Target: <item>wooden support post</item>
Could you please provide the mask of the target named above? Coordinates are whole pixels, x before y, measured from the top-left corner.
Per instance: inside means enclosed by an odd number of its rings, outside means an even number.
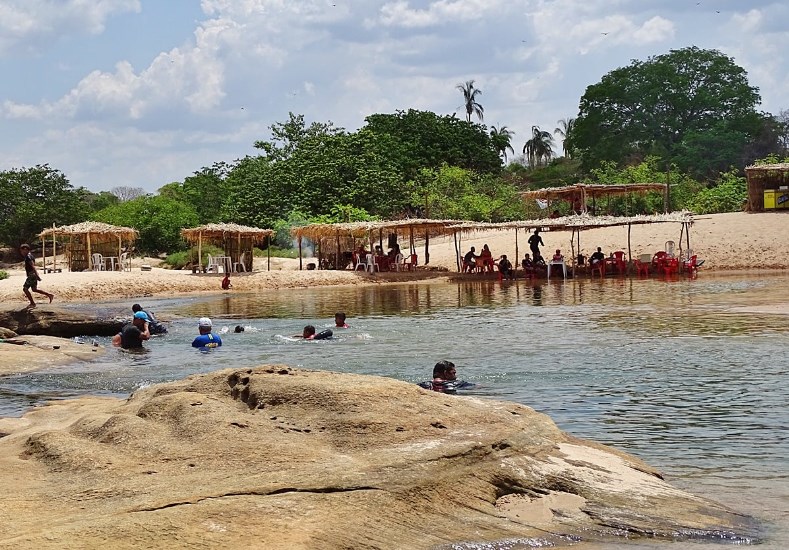
[[[299,236],[298,241],[299,261],[299,270],[303,270],[302,261],[302,238],[303,237]]]

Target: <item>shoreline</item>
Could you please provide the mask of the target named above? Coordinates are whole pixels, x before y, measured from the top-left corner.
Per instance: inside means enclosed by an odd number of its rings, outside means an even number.
[[[132,272],[80,272],[42,273],[40,289],[55,293],[55,303],[87,303],[110,299],[135,300],[139,298],[220,294],[224,292],[248,292],[296,288],[385,285],[420,282],[431,280],[475,280],[478,274],[458,274],[454,239],[450,237],[431,238],[429,246],[430,262],[428,267],[412,272],[369,273],[349,270],[299,270],[299,259],[271,258],[271,271],[267,270],[268,258],[255,257],[253,272],[231,274],[232,290],[224,291],[220,289],[221,274],[194,274],[186,270],[172,270],[155,267],[150,271],[140,271],[143,264],[156,265],[160,260],[152,258],[134,258]],[[779,223],[788,220],[775,213],[754,214],[729,213],[698,217],[690,232],[691,250],[706,262],[699,274],[754,274],[757,278],[770,273],[784,274],[789,268],[789,230]],[[528,251],[526,232],[502,231],[485,231],[459,235],[461,256],[473,245],[478,252],[488,243],[495,258],[506,253],[516,266],[523,254]],[[664,249],[667,241],[679,242],[679,230],[676,223],[633,225],[630,237],[630,252],[633,258]],[[587,256],[599,245],[606,254],[616,250],[628,251],[628,231],[626,227],[608,227],[581,232],[581,253]],[[21,263],[5,269],[10,275],[8,279],[0,281],[0,299],[12,307],[24,307],[27,302],[22,292],[24,272]],[[543,255],[560,248],[569,262],[571,254],[569,231],[542,232]],[[416,246],[420,267],[424,261],[424,244],[418,242]],[[40,307],[48,304],[42,296],[33,294]],[[311,257],[302,259],[302,265],[317,261]],[[409,246],[404,239],[400,246]]]

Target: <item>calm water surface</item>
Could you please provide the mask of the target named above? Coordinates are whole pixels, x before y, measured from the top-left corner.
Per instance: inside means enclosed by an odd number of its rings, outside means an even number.
[[[0,379],[0,415],[16,415],[49,399],[88,394],[125,396],[141,386],[222,368],[270,363],[387,376],[413,382],[428,379],[434,362],[446,358],[458,364],[459,377],[478,383],[476,394],[521,402],[551,416],[563,430],[632,452],[665,473],[667,481],[765,521],[766,539],[761,548],[789,549],[789,315],[743,312],[741,307],[789,302],[789,275],[716,277],[703,273],[699,279],[673,281],[621,279],[567,281],[538,285],[484,281],[455,284],[426,283],[378,288],[323,288],[147,302],[142,304],[170,322],[170,335],[153,338],[144,353],[132,354],[112,349],[99,361]],[[196,332],[196,317],[211,316],[226,345],[216,353],[202,354],[188,347]],[[338,329],[333,340],[320,342],[291,340],[308,322],[320,329],[330,327],[336,310],[347,311],[351,329]],[[101,304],[97,307],[108,312],[125,311],[129,304]],[[667,543],[621,543],[629,548],[656,548]],[[237,323],[246,327],[244,334],[231,333]]]

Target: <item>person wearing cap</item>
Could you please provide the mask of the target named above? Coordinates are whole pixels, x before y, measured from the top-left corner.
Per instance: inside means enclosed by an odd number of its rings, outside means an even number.
[[[152,312],[148,310],[144,310],[140,304],[133,304],[132,310],[135,314],[141,311],[145,313],[148,319],[149,325],[149,330],[151,335],[162,334],[166,334],[168,331],[167,327],[161,323],[157,320]]]
[[[32,296],[31,291],[41,294],[48,297],[50,303],[52,302],[54,295],[45,291],[38,289],[37,285],[41,280],[36,267],[34,258],[30,250],[30,245],[26,244],[21,244],[19,250],[24,260],[24,264],[26,275],[26,279],[23,285],[23,290],[25,295],[29,301],[29,308],[36,308],[36,303]]]
[[[124,349],[138,349],[143,348],[143,341],[150,339],[149,323],[149,319],[146,312],[140,311],[135,313],[131,323],[126,324],[119,333],[112,337],[112,342],[113,346],[120,347]]]
[[[210,349],[220,347],[223,345],[220,337],[212,332],[212,322],[210,318],[204,317],[199,319],[198,323],[199,335],[192,342],[192,347],[203,349]]]

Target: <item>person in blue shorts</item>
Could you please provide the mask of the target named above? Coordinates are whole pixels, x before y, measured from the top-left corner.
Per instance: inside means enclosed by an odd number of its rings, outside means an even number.
[[[222,341],[220,337],[212,332],[212,322],[210,318],[204,317],[199,319],[198,326],[200,334],[192,342],[192,347],[203,349],[212,349],[222,346]]]

